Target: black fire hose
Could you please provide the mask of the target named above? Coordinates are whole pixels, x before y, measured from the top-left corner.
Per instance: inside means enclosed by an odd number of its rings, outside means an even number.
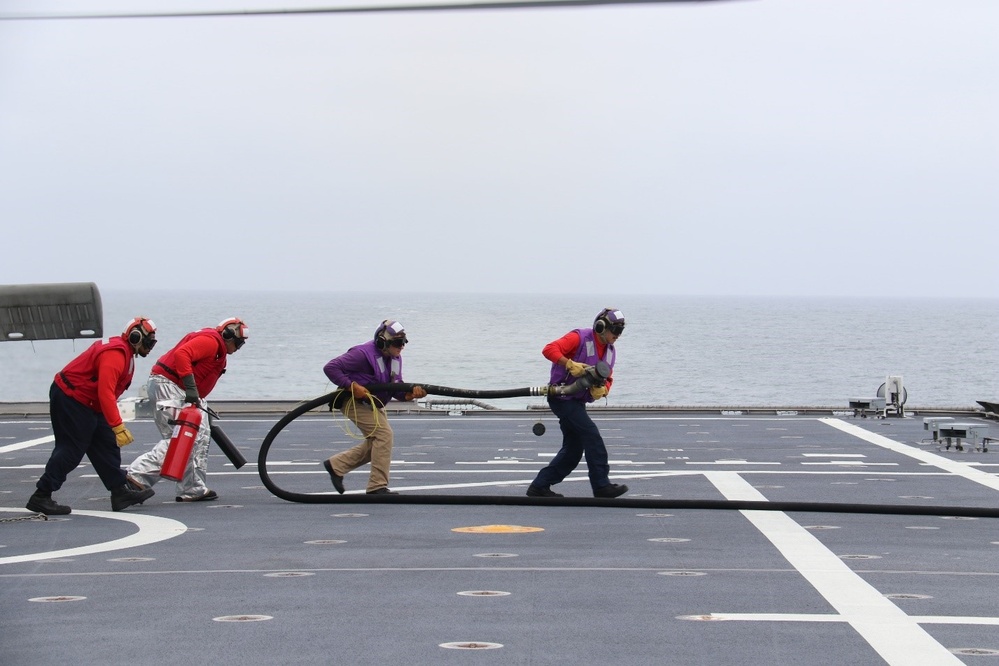
[[[383,495],[320,493],[296,493],[279,488],[268,475],[266,460],[270,447],[280,432],[295,419],[318,407],[328,405],[332,411],[334,401],[343,390],[337,390],[301,404],[281,418],[265,436],[258,453],[258,471],[264,486],[277,497],[291,502],[341,504],[391,503],[396,504],[534,506],[596,507],[665,510],[758,510],[767,511],[941,516],[999,518],[999,508],[984,507],[856,504],[852,503],[747,501],[739,500],[699,500],[635,498],[541,498],[521,496],[475,495],[431,495],[411,494]],[[372,384],[366,387],[371,392],[407,392],[420,385],[430,394],[454,397],[492,399],[569,393],[588,388],[583,377],[568,386],[547,386],[500,390],[472,390],[417,383]]]

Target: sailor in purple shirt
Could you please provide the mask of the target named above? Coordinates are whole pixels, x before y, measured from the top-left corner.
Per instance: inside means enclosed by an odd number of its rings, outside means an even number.
[[[388,489],[393,434],[384,406],[392,399],[408,402],[428,395],[422,386],[414,386],[412,392],[368,391],[367,385],[403,382],[402,371],[402,349],[408,341],[403,327],[398,321],[384,320],[376,330],[372,340],[350,348],[347,352],[329,361],[323,369],[327,377],[343,391],[334,400],[334,406],[359,428],[365,441],[348,450],[333,456],[323,462],[337,492],[344,493],[343,477],[349,472],[367,463],[372,464],[366,489],[367,494],[398,494]]]

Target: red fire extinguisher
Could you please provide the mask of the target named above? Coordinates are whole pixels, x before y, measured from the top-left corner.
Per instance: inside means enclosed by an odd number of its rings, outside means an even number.
[[[175,420],[171,438],[160,472],[161,477],[176,481],[181,481],[184,475],[203,418],[201,409],[195,405],[188,405],[180,411]]]

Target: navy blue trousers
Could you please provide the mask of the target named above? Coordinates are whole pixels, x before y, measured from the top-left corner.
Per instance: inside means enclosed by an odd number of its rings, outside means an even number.
[[[610,485],[608,456],[604,442],[597,427],[588,414],[585,402],[577,400],[561,400],[551,397],[548,402],[552,412],[559,418],[559,425],[563,435],[562,447],[550,463],[538,473],[532,485],[546,487],[559,483],[577,467],[582,457],[585,456],[589,479],[593,490]]]
[[[36,484],[38,490],[51,493],[59,490],[68,476],[80,463],[86,454],[100,478],[108,491],[125,484],[125,473],[121,468],[121,453],[114,434],[103,415],[67,396],[54,382],[50,388],[50,415],[55,441],[54,449],[46,465],[44,472]]]

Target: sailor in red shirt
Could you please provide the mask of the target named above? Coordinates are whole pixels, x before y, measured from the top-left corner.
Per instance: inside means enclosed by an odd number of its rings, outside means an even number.
[[[52,498],[52,493],[59,490],[68,476],[80,463],[84,455],[88,457],[99,477],[111,494],[112,510],[118,511],[147,499],[154,494],[151,489],[136,487],[128,483],[121,465],[120,448],[134,441],[118,410],[117,400],[130,385],[134,372],[134,356],[146,357],[155,344],[156,325],[147,318],[138,317],[129,322],[122,334],[104,341],[97,341],[56,375],[50,389],[50,414],[55,440],[54,448],[43,474],[36,484],[36,490],[26,504],[27,509],[50,515],[62,515],[71,513],[71,507],[56,503]]]
[[[548,395],[548,405],[558,418],[563,437],[562,446],[549,465],[540,471],[528,488],[527,495],[531,497],[564,497],[559,493],[551,490],[550,486],[560,483],[575,469],[585,455],[593,495],[598,498],[615,498],[628,491],[627,485],[612,483],[609,478],[609,464],[607,450],[599,430],[586,410],[586,405],[607,395],[613,383],[613,369],[616,358],[615,344],[626,326],[622,311],[611,308],[605,308],[597,314],[592,327],[573,330],[542,348],[542,354],[552,365],[549,383],[553,385],[571,384],[573,379],[583,376],[588,368],[602,361],[609,366],[611,373],[602,385],[592,387],[570,395]]]
[[[155,363],[150,375],[147,387],[149,399],[156,405],[154,420],[163,438],[152,450],[134,460],[127,470],[130,482],[149,487],[158,481],[173,429],[172,420],[178,410],[161,408],[160,402],[200,404],[203,409],[208,410],[206,399],[226,369],[227,357],[245,345],[249,332],[246,324],[238,318],[228,318],[213,328],[207,328],[189,333]],[[176,502],[187,502],[214,500],[218,498],[217,493],[207,487],[207,460],[211,434],[209,418],[203,417],[183,479],[177,483]]]

